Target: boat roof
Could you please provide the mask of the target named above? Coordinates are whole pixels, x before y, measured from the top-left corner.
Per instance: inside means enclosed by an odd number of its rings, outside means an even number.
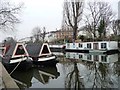
[[[9,43],[9,47],[5,55],[5,57],[10,58],[12,58],[24,56],[28,56],[28,53],[26,49],[25,48],[24,44],[23,43],[19,43],[15,42],[10,44]],[[22,52],[21,54],[20,50],[17,49],[21,48]],[[7,47],[6,46],[6,48],[7,48]]]
[[[26,46],[26,48],[28,52],[28,54],[32,57],[38,57],[39,56],[51,54],[50,48],[49,47],[47,43],[28,43]]]
[[[32,56],[38,56],[42,46],[42,43],[29,43],[26,45],[26,49],[27,49],[29,55]]]

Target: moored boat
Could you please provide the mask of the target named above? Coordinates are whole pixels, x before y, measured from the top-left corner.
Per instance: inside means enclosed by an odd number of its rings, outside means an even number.
[[[52,53],[47,43],[42,43],[44,44],[40,43],[28,43],[26,46],[26,48],[30,56],[33,60],[33,63],[36,64],[47,64],[48,66],[52,64],[56,63],[56,59],[55,61],[56,57],[56,56],[52,54]]]
[[[119,45],[117,41],[97,41],[93,42],[86,42],[72,43],[66,43],[66,47],[65,50],[67,51],[71,51],[71,52],[75,51],[76,52],[91,53],[104,53],[105,55],[105,53],[109,54],[118,53],[119,51]]]
[[[14,69],[15,67],[19,69],[25,69],[23,70],[30,68],[32,65],[32,61],[31,63],[32,59],[33,58],[27,57],[29,56],[27,51],[23,43],[18,43],[14,42],[16,43],[12,43],[10,44],[5,46],[4,52],[2,58],[2,62],[5,67],[9,69]]]

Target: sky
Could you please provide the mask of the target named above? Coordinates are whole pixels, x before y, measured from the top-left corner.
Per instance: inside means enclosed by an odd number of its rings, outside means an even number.
[[[18,4],[22,2],[24,3],[24,5],[20,14],[20,18],[21,22],[20,24],[16,25],[16,31],[14,32],[7,32],[9,33],[4,32],[0,32],[0,41],[2,40],[6,37],[12,36],[13,37],[17,39],[18,40],[22,38],[31,36],[32,30],[34,27],[38,26],[42,28],[42,27],[46,27],[46,31],[48,32],[51,31],[55,31],[56,29],[60,29],[61,27],[62,19],[63,5],[63,1],[65,0],[11,0],[9,1],[17,5]],[[113,11],[117,12],[118,8],[117,4],[119,0],[106,0],[108,2],[110,2],[113,9]],[[105,0],[97,0],[100,1],[105,1]],[[87,3],[89,0],[86,0]],[[90,0],[90,1],[94,1],[95,0]]]

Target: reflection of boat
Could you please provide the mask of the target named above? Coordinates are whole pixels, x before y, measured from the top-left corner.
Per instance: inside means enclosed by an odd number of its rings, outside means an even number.
[[[28,57],[28,53],[26,49],[27,48],[25,48],[23,43],[19,43],[13,42],[15,43],[7,44],[5,45],[5,49],[4,49],[2,58],[2,62],[5,66],[7,68],[13,68],[18,65],[18,67],[26,69],[25,68],[32,65],[31,60],[33,59]]]
[[[12,77],[20,88],[27,88],[32,86],[32,82],[31,82],[33,75],[33,69],[29,69],[31,70],[23,71],[14,71],[11,76],[12,76]]]
[[[45,63],[46,65],[47,61],[49,63],[53,61],[54,61],[53,64],[55,62],[56,56],[52,54],[52,53],[49,48],[47,43],[42,43],[44,44],[38,43],[28,43],[26,47],[27,50],[31,58],[32,57],[33,58],[33,62],[36,64],[44,64]]]
[[[105,63],[109,63],[118,61],[118,54],[114,54],[110,55],[103,54],[99,55],[101,54],[97,54],[83,53],[78,53],[66,52],[66,58],[71,59],[78,59],[86,61],[90,61],[93,62],[93,61]]]
[[[50,78],[55,79],[61,74],[58,72],[57,71],[57,67],[55,66],[52,67],[40,67],[35,69],[34,72],[34,78],[35,78],[40,82],[44,84],[48,83]]]

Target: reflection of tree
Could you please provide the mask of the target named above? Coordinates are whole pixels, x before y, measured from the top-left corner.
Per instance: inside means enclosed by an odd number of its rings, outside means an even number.
[[[118,74],[116,75],[120,76],[120,53],[118,56],[118,61],[114,63],[113,67],[114,71],[114,74]]]
[[[108,73],[108,69],[106,64],[100,63],[99,62],[99,67],[98,67],[100,74],[101,72],[101,76],[105,81],[105,77],[106,77]]]
[[[87,82],[91,82],[92,86],[92,88],[108,88],[112,87],[113,84],[113,87],[116,81],[112,79],[114,78],[111,78],[113,74],[112,72],[115,70],[109,65],[111,64],[102,63],[94,62],[92,63],[86,63],[86,65],[89,71],[89,74],[88,72],[86,79],[87,77]]]
[[[75,88],[75,89],[79,88],[83,88],[84,86],[84,85],[81,78],[80,77],[80,73],[78,69],[77,64],[75,61],[74,64],[73,70],[70,70],[72,71],[68,73],[66,77],[65,83],[65,87],[69,89],[71,88]]]

